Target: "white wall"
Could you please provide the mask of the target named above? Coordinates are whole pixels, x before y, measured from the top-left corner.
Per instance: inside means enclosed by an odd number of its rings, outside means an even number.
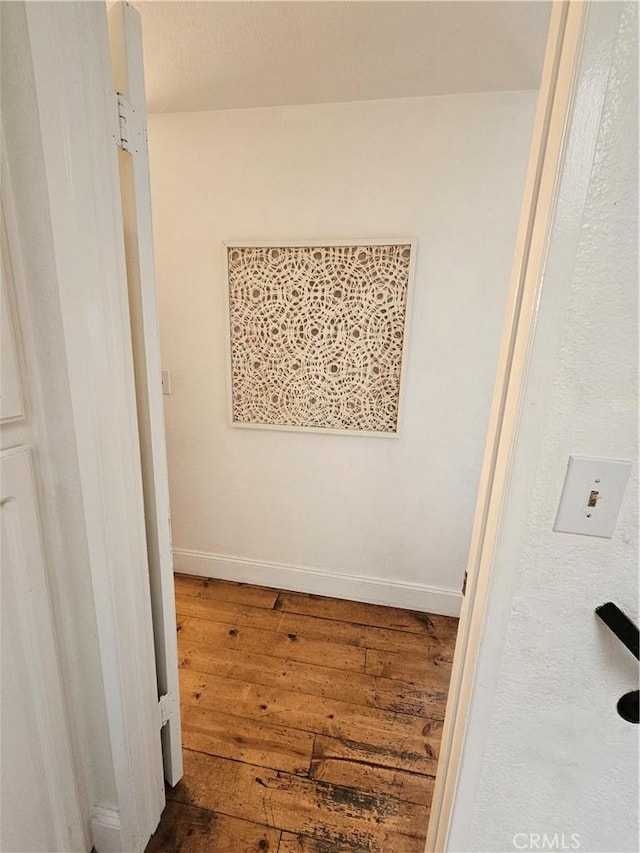
[[[637,465],[629,483],[614,537],[610,540],[552,532],[569,454],[637,460],[638,210],[638,156],[637,4],[610,3],[593,5],[588,18],[577,100],[550,247],[528,392],[514,464],[514,480],[524,483],[531,472],[532,489],[518,500],[512,495],[505,514],[503,537],[516,545],[502,544],[487,619],[448,850],[474,851],[578,849],[592,853],[638,850],[638,729],[616,715],[618,697],[637,686],[637,666],[631,655],[594,615],[595,607],[611,599],[638,622]],[[501,612],[512,583],[513,597],[502,643]],[[535,837],[557,835],[555,846],[535,847]],[[484,713],[488,715],[488,735],[482,732]],[[495,661],[500,661],[493,697]]]
[[[150,116],[149,126],[156,247],[164,367],[171,370],[173,395],[165,397],[176,568],[183,570],[456,613],[467,553],[536,97],[532,91],[350,103]],[[227,427],[222,245],[224,239],[302,239],[383,237],[414,236],[418,239],[418,260],[407,372],[405,417],[400,439],[390,439],[231,429]],[[289,570],[294,566],[322,570],[327,576]]]

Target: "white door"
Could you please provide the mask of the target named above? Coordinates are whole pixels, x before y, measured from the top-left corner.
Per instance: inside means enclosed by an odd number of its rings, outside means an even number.
[[[161,364],[154,263],[152,223],[141,24],[138,12],[127,3],[118,3],[108,11],[114,87],[118,95],[113,97],[119,123],[114,130],[115,142],[120,146],[119,161],[132,340],[133,346],[150,584],[159,697],[163,718],[162,739],[165,776],[170,785],[175,785],[182,776],[182,764],[177,645],[168,481],[161,376]]]
[[[33,435],[28,390],[21,377],[20,330],[13,294],[11,267],[1,218],[0,235],[2,239],[1,326],[2,366],[0,390],[0,504],[1,569],[0,582],[1,617],[1,733],[2,767],[0,794],[2,805],[0,850],[14,853],[44,851],[78,851],[86,849],[72,760],[48,584],[46,559],[40,525],[36,485],[37,443]]]

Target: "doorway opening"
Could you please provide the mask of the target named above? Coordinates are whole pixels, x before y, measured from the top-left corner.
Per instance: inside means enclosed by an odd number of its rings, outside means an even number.
[[[549,3],[139,4],[144,35],[155,247],[179,633],[186,774],[150,847],[160,850],[172,831],[212,849],[230,849],[228,837],[273,850],[423,850],[467,555],[548,24]],[[229,368],[226,242],[281,244],[393,239],[403,234],[416,241],[415,280],[404,376],[404,414],[396,437],[233,428],[228,421]]]

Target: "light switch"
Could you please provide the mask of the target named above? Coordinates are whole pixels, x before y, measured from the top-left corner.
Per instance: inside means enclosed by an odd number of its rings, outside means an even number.
[[[161,371],[161,378],[163,395],[171,395],[171,383],[170,374],[169,370],[163,369]]]
[[[632,463],[627,461],[581,457],[571,455],[569,459],[569,463],[554,529],[559,532],[567,532],[609,538],[613,536]]]

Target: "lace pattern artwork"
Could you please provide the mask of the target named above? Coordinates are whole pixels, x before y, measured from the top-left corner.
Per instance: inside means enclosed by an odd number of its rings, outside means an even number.
[[[231,359],[231,418],[234,425],[247,425],[392,434],[397,431],[403,355],[405,339],[412,244],[277,246],[227,246]]]

